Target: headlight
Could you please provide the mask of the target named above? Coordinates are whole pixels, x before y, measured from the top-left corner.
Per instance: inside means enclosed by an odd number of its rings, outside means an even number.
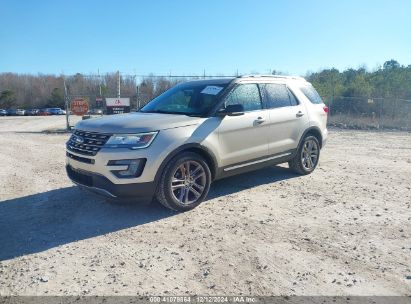
[[[143,133],[133,134],[114,134],[106,143],[104,147],[113,148],[121,148],[140,149],[149,147],[152,142],[158,133],[158,131],[154,132]]]

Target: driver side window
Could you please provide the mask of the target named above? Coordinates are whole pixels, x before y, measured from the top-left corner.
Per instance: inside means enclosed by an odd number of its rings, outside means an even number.
[[[256,84],[241,84],[235,88],[228,96],[225,102],[226,107],[228,105],[240,104],[244,106],[244,111],[248,111],[261,110],[262,106],[259,90]]]

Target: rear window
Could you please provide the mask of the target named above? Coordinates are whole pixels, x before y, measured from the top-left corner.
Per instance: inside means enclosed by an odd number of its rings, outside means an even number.
[[[315,89],[312,85],[307,85],[300,87],[301,90],[304,94],[310,101],[311,103],[315,104],[319,104],[323,103],[322,99]]]
[[[266,103],[267,108],[276,108],[292,106],[297,105],[298,103],[294,96],[288,89],[286,85],[280,84],[261,84],[262,94]]]

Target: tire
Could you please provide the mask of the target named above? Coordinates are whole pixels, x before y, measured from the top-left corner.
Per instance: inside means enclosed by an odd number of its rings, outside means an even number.
[[[305,175],[312,173],[315,169],[318,164],[320,155],[320,145],[317,137],[311,135],[307,135],[303,140],[300,145],[298,149],[296,154],[293,159],[289,161],[289,168],[294,172],[298,174]],[[307,153],[310,153],[311,157],[309,159]],[[309,148],[311,145],[312,149]]]
[[[188,211],[198,206],[205,198],[208,194],[211,182],[211,173],[207,162],[198,154],[191,152],[184,152],[172,159],[168,162],[163,171],[156,190],[156,198],[161,204],[170,209],[177,211]],[[188,176],[186,172],[190,172]]]

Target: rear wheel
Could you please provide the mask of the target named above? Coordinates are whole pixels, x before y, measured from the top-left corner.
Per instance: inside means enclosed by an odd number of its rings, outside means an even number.
[[[168,208],[179,211],[185,211],[193,209],[201,203],[207,195],[211,184],[211,172],[206,162],[202,157],[195,153],[189,152],[184,152],[171,160],[166,166],[160,179],[156,194],[157,200],[163,205]]]
[[[309,135],[304,138],[304,139],[299,148],[294,158],[290,162],[289,160],[289,165],[290,169],[299,174],[305,175],[310,173],[314,171],[314,170],[318,164],[320,153],[320,145],[318,140],[315,136]]]

